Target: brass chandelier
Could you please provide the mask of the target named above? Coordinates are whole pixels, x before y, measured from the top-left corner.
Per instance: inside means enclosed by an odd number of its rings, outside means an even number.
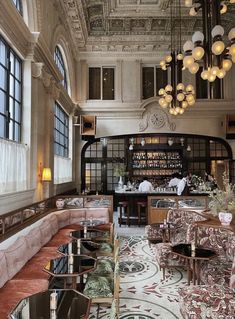
[[[189,72],[193,74],[198,73],[200,65],[203,65],[203,69],[201,73],[201,78],[210,82],[214,82],[216,78],[223,79],[232,66],[232,63],[235,63],[235,28],[232,28],[228,34],[228,40],[224,36],[224,29],[221,24],[221,15],[227,12],[227,2],[218,0],[185,0],[185,5],[190,8],[189,14],[192,16],[196,16],[200,10],[202,13],[202,18],[203,30],[195,32],[192,37],[192,41],[188,41],[183,45],[184,55],[183,64],[185,68],[188,68]],[[230,4],[235,4],[235,0],[230,0]],[[227,42],[223,41],[227,40]]]
[[[190,84],[185,86],[182,82],[183,55],[181,52],[181,5],[180,0],[175,0],[175,5],[173,0],[171,0],[171,4],[170,8],[171,12],[171,53],[166,56],[164,60],[160,61],[161,68],[165,71],[169,68],[171,75],[171,80],[169,84],[167,84],[165,88],[161,88],[158,93],[160,97],[159,100],[159,104],[162,108],[169,109],[169,113],[173,115],[183,114],[187,107],[195,104],[195,94],[194,87]],[[179,38],[177,32],[177,25],[178,21],[176,21],[177,17],[179,20]]]

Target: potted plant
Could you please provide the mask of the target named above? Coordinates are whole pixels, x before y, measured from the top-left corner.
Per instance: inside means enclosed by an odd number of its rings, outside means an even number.
[[[223,175],[223,189],[218,188],[213,191],[210,192],[209,196],[210,200],[209,205],[211,212],[214,216],[218,216],[220,220],[222,225],[230,225],[233,215],[235,212],[235,185],[229,183],[229,181],[228,177],[225,172]]]
[[[114,175],[115,177],[119,177],[119,180],[118,184],[120,188],[123,188],[123,183],[124,185],[123,178],[124,176],[128,175],[128,173],[125,169],[125,167],[124,163],[119,163],[114,166]]]

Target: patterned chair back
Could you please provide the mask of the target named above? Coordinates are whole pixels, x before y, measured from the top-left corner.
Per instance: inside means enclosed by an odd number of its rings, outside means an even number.
[[[197,221],[202,221],[206,220],[206,217],[194,211],[189,210],[177,209],[173,209],[168,211],[167,217],[167,221],[173,223],[175,227],[174,228],[171,233],[171,241],[173,244],[185,242],[186,237],[188,232],[188,229],[190,225]]]
[[[234,256],[233,263],[231,273],[230,284],[230,288],[235,291],[235,254]]]
[[[190,242],[195,241],[198,246],[201,246],[206,249],[210,249],[215,250],[220,258],[225,259],[232,262],[234,258],[235,250],[235,233],[229,229],[223,228],[219,226],[215,226],[201,225],[191,224],[188,229],[187,236],[187,241]]]

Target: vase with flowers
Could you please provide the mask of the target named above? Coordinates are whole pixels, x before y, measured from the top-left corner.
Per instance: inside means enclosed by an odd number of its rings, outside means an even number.
[[[120,163],[114,166],[114,175],[115,177],[119,177],[118,186],[119,189],[122,189],[124,184],[124,182],[123,177],[129,174],[126,171],[124,163]]]
[[[211,212],[214,216],[218,216],[222,225],[226,226],[230,225],[231,222],[234,214],[235,214],[235,185],[231,184],[228,177],[226,173],[224,173],[223,176],[223,189],[218,188],[213,191],[210,192],[209,197],[210,200],[209,205]]]

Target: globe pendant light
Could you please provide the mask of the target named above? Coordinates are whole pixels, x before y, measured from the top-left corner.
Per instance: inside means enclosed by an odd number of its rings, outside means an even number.
[[[225,1],[215,0],[193,0],[195,1],[185,0],[185,6],[190,8],[189,14],[193,16],[197,15],[200,10],[202,12],[203,32],[197,30],[192,37],[192,41],[187,41],[183,47],[185,57],[183,62],[185,67],[193,74],[198,72],[200,69],[198,63],[203,62],[203,69],[201,73],[201,78],[212,83],[217,79],[222,79],[231,68],[235,60],[235,28],[231,29],[228,35],[228,41],[224,43],[224,29],[221,24],[221,15],[227,12],[228,7]],[[210,85],[209,97],[213,97],[213,86]],[[235,0],[230,0],[230,4],[235,4]],[[222,89],[220,85],[220,94],[222,97]]]
[[[171,71],[171,83],[160,89],[158,93],[160,97],[159,100],[159,104],[163,109],[168,109],[170,114],[175,115],[179,115],[183,114],[186,108],[190,105],[194,105],[195,101],[194,94],[195,94],[193,86],[191,84],[186,86],[182,83],[182,71],[183,65],[191,68],[193,73],[197,73],[199,66],[196,62],[195,64],[193,57],[189,57],[185,59],[181,51],[181,7],[180,0],[175,0],[175,5],[173,6],[174,0],[171,0],[171,53],[166,56],[164,60],[160,61],[160,65],[165,72],[169,67]],[[193,47],[193,43],[187,43],[185,47],[189,50]],[[179,18],[180,22],[179,29],[179,34],[176,26]],[[177,41],[178,37],[179,36],[179,41]]]

